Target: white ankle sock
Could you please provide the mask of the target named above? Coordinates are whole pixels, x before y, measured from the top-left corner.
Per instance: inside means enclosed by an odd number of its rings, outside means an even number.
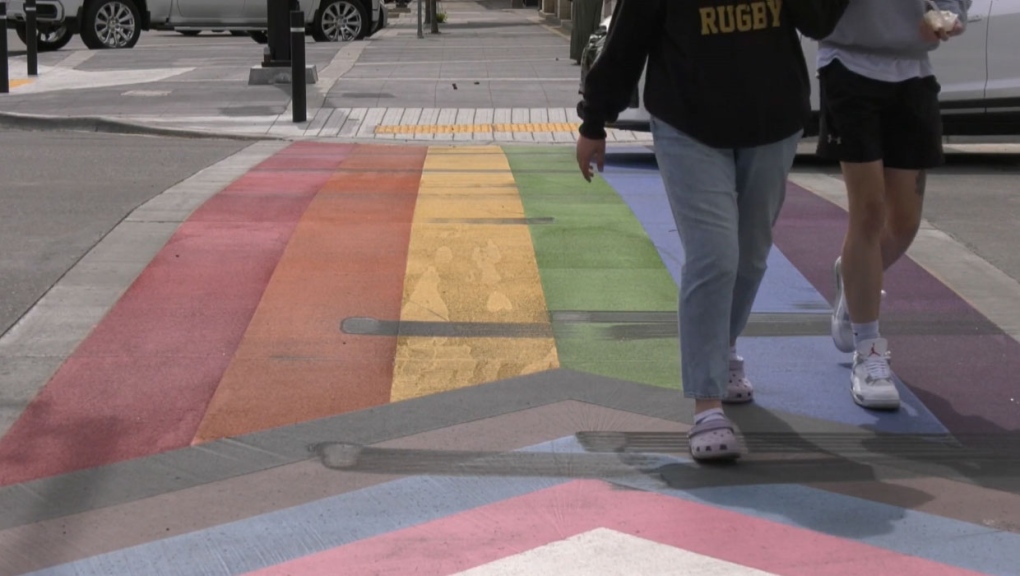
[[[720,419],[725,419],[725,414],[721,408],[715,408],[696,413],[694,417],[694,421],[695,425],[705,422]]]
[[[737,353],[736,346],[731,346],[730,349],[729,360],[731,361],[735,361],[740,359],[740,358]]]
[[[879,327],[879,321],[873,321],[875,322],[862,323],[858,324],[853,322],[852,327],[855,346],[859,346],[861,342],[880,338]]]

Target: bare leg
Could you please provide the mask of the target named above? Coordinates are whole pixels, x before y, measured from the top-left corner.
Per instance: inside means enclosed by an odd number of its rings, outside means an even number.
[[[916,236],[920,224],[926,184],[926,171],[885,168],[884,173],[885,189],[886,219],[881,238],[881,247],[883,268],[887,270],[906,252]]]
[[[697,399],[695,402],[695,413],[698,414],[711,409],[722,409],[722,403],[720,399]]]
[[[882,161],[865,163],[841,163],[848,193],[849,205],[849,224],[843,247],[841,264],[847,305],[853,323],[865,323],[877,321],[879,317],[880,295],[882,286],[883,264],[882,237],[886,223],[885,172]]]

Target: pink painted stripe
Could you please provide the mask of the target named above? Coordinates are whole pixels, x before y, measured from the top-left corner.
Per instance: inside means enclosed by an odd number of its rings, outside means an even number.
[[[600,481],[578,481],[478,508],[439,520],[351,544],[251,573],[260,576],[331,576],[335,574],[388,574],[445,575],[466,570],[602,527],[734,563],[785,576],[858,576],[862,574],[896,574],[900,576],[963,576],[977,573],[847,540],[654,493],[615,490]]]
[[[200,207],[178,230],[96,328],[73,353],[0,442],[0,487],[188,446],[262,296],[264,290],[304,210],[348,154],[352,146],[313,147],[297,143],[246,174]],[[292,159],[313,153],[315,170],[281,169]]]

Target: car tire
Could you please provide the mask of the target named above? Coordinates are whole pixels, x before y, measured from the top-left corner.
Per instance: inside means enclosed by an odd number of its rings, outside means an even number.
[[[141,21],[140,14],[133,0],[96,0],[87,5],[82,25],[81,37],[86,46],[91,49],[107,49],[130,48],[137,44],[141,31]]]
[[[37,31],[37,48],[39,52],[56,51],[65,46],[69,43],[73,36],[68,30],[66,25],[62,25],[55,30],[43,32],[42,30]],[[27,30],[24,25],[20,24],[16,26],[16,33],[20,40],[27,45]]]
[[[311,32],[314,39],[318,42],[330,42],[360,40],[368,35],[372,26],[371,17],[360,0],[322,0],[315,16]]]
[[[247,34],[257,43],[260,44],[268,44],[268,31],[252,31]]]
[[[201,31],[199,30],[182,30],[177,32],[180,34],[189,37],[194,37],[200,35]]]
[[[380,8],[378,21],[375,26],[372,34],[374,35],[388,26],[388,11],[385,4],[381,3]]]

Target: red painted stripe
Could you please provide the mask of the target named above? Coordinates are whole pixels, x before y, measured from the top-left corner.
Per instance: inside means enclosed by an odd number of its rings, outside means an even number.
[[[259,302],[266,285],[302,213],[333,172],[273,171],[313,150],[306,144],[295,145],[254,169],[204,204],[183,224],[113,308],[59,370],[0,442],[0,486],[121,461],[189,445],[209,402]],[[335,169],[351,150],[350,146],[315,149],[318,162]]]
[[[340,332],[340,323],[347,317],[399,318],[411,227],[426,147],[357,147],[306,210],[265,292],[258,309],[195,437],[196,442],[236,436],[389,403],[397,338],[352,336]],[[390,169],[399,164],[400,172]]]
[[[969,576],[977,573],[868,545],[654,493],[614,489],[601,481],[577,481],[359,542],[254,572],[257,576],[336,575],[340,566],[345,574],[390,574],[445,575],[463,571],[602,527],[729,562],[785,576],[858,576],[862,574],[896,574],[900,576]]]

